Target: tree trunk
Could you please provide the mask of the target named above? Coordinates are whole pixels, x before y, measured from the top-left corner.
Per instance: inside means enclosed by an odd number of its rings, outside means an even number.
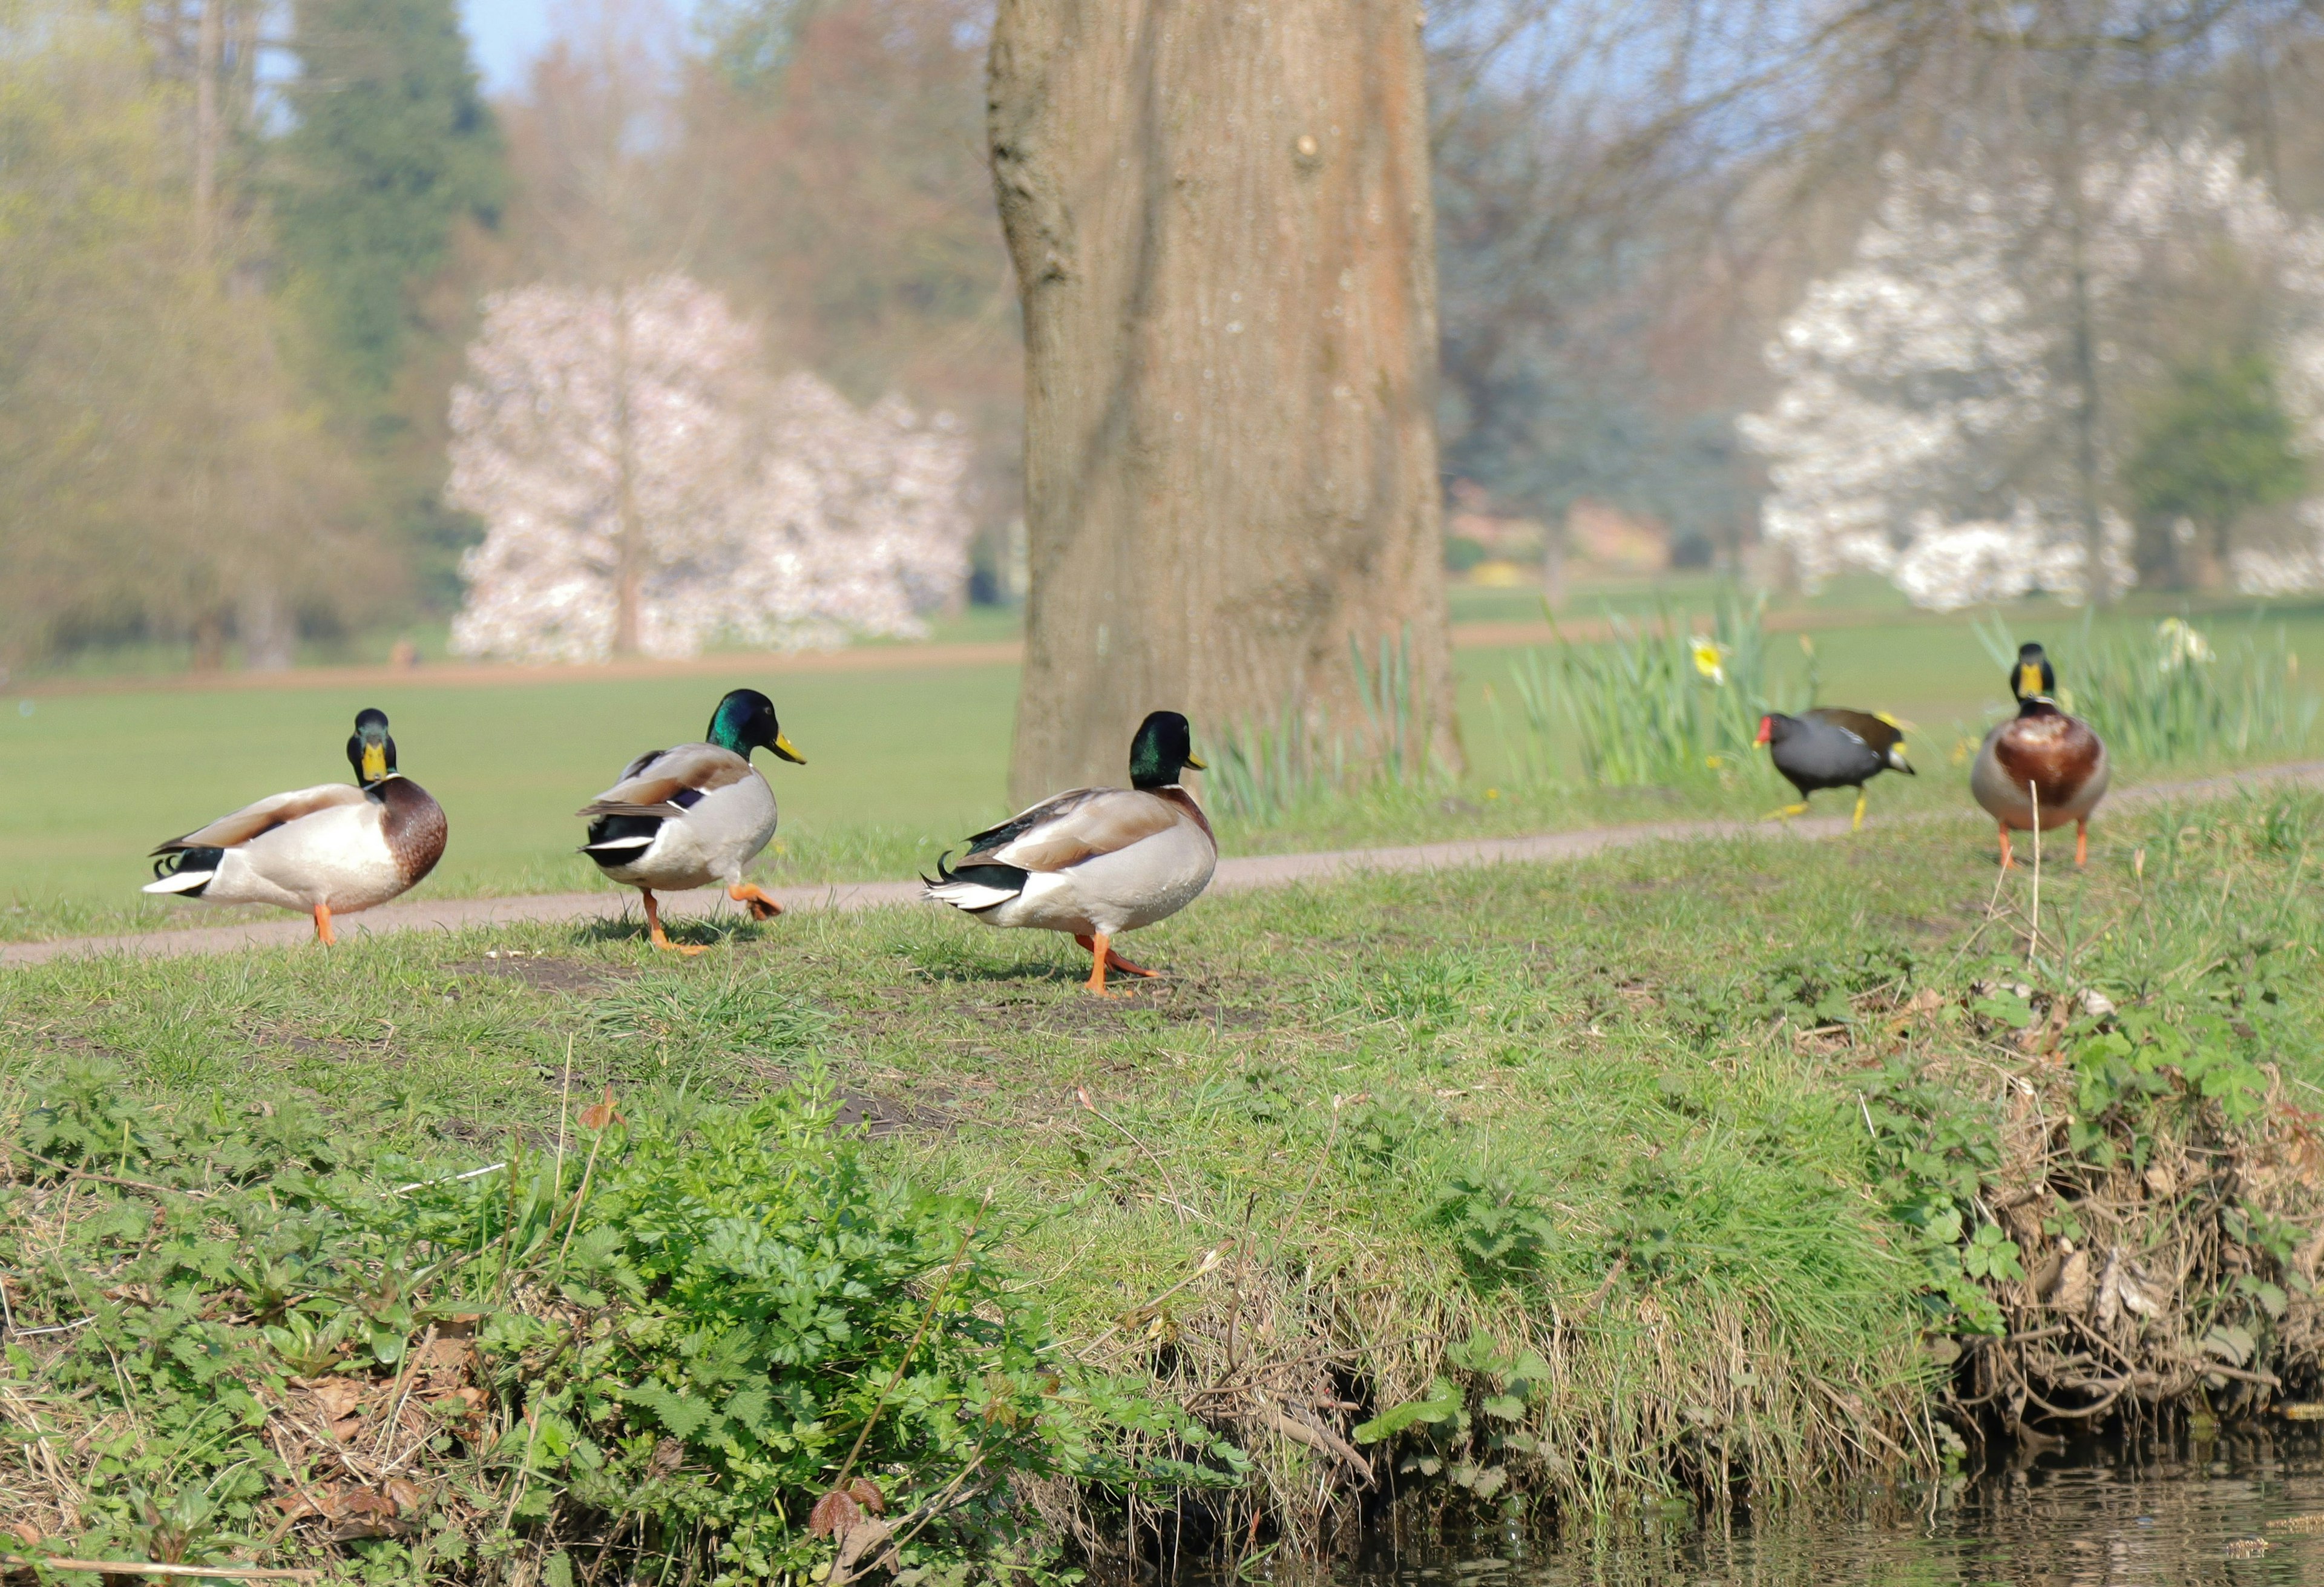
[[[237,605],[236,632],[242,642],[244,667],[250,671],[274,672],[290,670],[295,665],[296,627],[277,587],[272,580],[260,575],[244,582]]]
[[[615,578],[616,622],[612,650],[618,657],[633,657],[640,652],[644,549],[635,493],[635,429],[631,412],[630,309],[626,287],[613,291],[613,403],[615,453],[617,564]]]
[[[1409,635],[1415,715],[1408,739],[1458,769],[1445,622],[1434,401],[1438,333],[1418,13],[1410,0],[1001,0],[991,42],[988,122],[1000,210],[1023,298],[1028,375],[1026,482],[1031,586],[1011,788],[1020,800],[1074,784],[1121,781],[1132,729],[1148,709],[1183,710],[1203,737],[1280,717],[1286,701],[1375,754],[1386,748],[1364,714],[1351,652]]]
[[[1563,612],[1568,597],[1567,563],[1569,553],[1570,509],[1543,520],[1543,598],[1545,607],[1553,613]]]
[[[201,0],[197,26],[194,159],[192,191],[194,244],[197,258],[206,264],[211,257],[219,146],[222,139],[222,124],[218,103],[218,79],[222,56],[225,0]]]

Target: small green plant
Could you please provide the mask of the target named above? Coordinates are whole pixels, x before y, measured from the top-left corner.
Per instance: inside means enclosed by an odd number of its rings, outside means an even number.
[[[1434,1218],[1452,1236],[1472,1281],[1487,1287],[1519,1281],[1537,1272],[1548,1253],[1559,1244],[1559,1233],[1546,1209],[1547,1189],[1532,1172],[1482,1170],[1455,1174],[1437,1193]]]

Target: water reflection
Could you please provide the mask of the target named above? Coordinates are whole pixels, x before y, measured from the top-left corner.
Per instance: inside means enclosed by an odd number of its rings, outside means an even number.
[[[2324,1583],[2324,1444],[2311,1432],[2273,1432],[2133,1449],[2101,1445],[2064,1448],[1932,1494],[1866,1491],[1813,1512],[1728,1527],[1674,1507],[1534,1545],[1511,1534],[1484,1530],[1452,1546],[1394,1547],[1384,1535],[1368,1557],[1342,1573],[1353,1587],[1771,1587],[1845,1583],[1880,1587],[2189,1587],[2198,1583]]]

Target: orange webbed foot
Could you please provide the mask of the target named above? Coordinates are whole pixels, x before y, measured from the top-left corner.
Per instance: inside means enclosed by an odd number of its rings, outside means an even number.
[[[335,946],[337,942],[330,909],[327,904],[317,904],[312,910],[317,941],[324,946]]]
[[[752,883],[738,882],[729,887],[726,893],[730,899],[745,906],[754,919],[763,921],[776,918],[783,912],[781,904]]]
[[[1136,965],[1126,960],[1108,946],[1104,951],[1105,964],[1111,970],[1140,978],[1157,978],[1162,973]],[[1097,951],[1094,939],[1090,935],[1076,935],[1074,939],[1078,945],[1095,955]]]
[[[650,890],[641,890],[648,928],[649,942],[658,950],[675,953],[687,956],[696,956],[706,951],[705,946],[673,943],[668,937],[661,923],[658,901]]]

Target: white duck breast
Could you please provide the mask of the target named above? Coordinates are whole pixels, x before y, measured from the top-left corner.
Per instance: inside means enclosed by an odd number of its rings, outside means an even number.
[[[657,820],[652,833],[611,837],[592,844],[588,851],[609,879],[624,884],[659,890],[680,890],[720,882],[738,884],[744,866],[768,844],[778,827],[775,795],[762,775],[737,754],[706,743],[664,752],[638,767],[585,810],[584,815],[623,815]]]

